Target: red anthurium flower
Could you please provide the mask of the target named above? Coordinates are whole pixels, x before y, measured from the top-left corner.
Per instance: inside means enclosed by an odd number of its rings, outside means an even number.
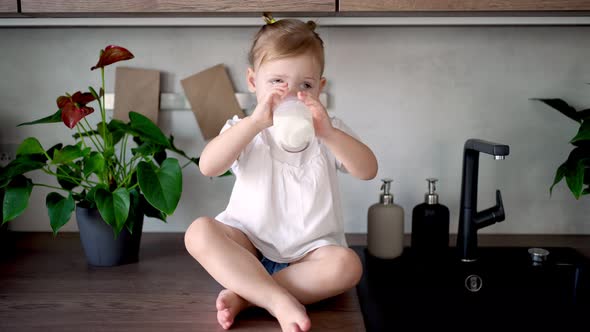
[[[102,68],[111,64],[119,61],[128,60],[134,58],[134,55],[126,49],[122,47],[114,45],[109,45],[103,50],[101,50],[99,60],[97,64],[90,69],[93,70],[98,68]]]
[[[86,104],[95,100],[95,99],[90,92],[82,93],[79,91],[72,96],[62,96],[58,97],[57,102],[58,108],[62,111],[61,116],[62,120],[67,127],[72,128],[82,119],[86,116],[94,112],[94,109],[86,106]]]

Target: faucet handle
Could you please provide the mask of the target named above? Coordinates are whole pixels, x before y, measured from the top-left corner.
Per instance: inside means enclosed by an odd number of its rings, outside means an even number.
[[[473,220],[476,227],[480,229],[498,222],[505,220],[505,213],[504,209],[501,195],[500,190],[496,190],[496,205],[480,212],[476,213]]]
[[[501,193],[499,189],[497,190],[496,191],[496,205],[494,208],[496,209],[495,214],[496,222],[500,222],[505,220],[505,212],[502,199]]]

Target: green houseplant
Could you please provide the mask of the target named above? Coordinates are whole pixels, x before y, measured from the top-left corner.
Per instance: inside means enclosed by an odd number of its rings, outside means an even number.
[[[198,158],[191,158],[175,146],[173,136],[166,137],[152,121],[138,113],[130,112],[128,123],[114,119],[108,122],[106,118],[104,92],[105,81],[104,76],[105,67],[119,61],[128,60],[134,57],[126,48],[110,45],[100,52],[99,61],[91,70],[100,69],[101,79],[101,89],[88,88],[88,92],[78,92],[57,97],[58,111],[47,117],[20,125],[60,123],[73,131],[74,144],[60,143],[47,148],[35,137],[26,138],[18,147],[16,158],[0,170],[0,191],[2,199],[2,224],[12,220],[24,212],[27,207],[33,187],[38,186],[49,187],[56,190],[46,195],[46,204],[50,222],[54,235],[70,220],[72,213],[76,212],[83,242],[79,210],[94,211],[102,220],[97,226],[106,226],[113,240],[126,241],[120,235],[140,232],[144,216],[154,217],[166,221],[166,217],[175,211],[182,192],[182,169],[192,163],[198,164]],[[57,179],[57,184],[34,183],[26,174],[33,171],[42,171]],[[87,105],[92,102],[97,103],[100,119],[94,127],[85,118],[95,110]],[[181,167],[177,159],[167,155],[172,152],[188,161]],[[104,265],[115,265],[125,259],[118,258]],[[85,248],[86,255],[97,247]],[[96,262],[92,265],[103,265],[103,262]],[[139,240],[135,238],[136,245],[138,250]]]
[[[569,142],[574,146],[567,159],[557,168],[553,183],[550,188],[550,195],[554,186],[565,178],[568,188],[577,200],[583,195],[590,194],[590,109],[586,109],[578,111],[562,99],[554,99],[534,99],[542,102],[558,111],[579,124],[578,130],[576,134]]]

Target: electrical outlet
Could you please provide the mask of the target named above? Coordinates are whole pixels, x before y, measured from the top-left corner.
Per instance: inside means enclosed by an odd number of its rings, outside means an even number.
[[[4,166],[6,165],[16,158],[16,154],[18,147],[18,145],[14,144],[0,144],[0,166]]]

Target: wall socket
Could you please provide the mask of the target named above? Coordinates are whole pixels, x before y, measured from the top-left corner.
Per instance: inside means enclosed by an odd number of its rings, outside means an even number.
[[[0,166],[4,166],[6,165],[16,158],[16,153],[19,145],[15,144],[0,144]]]

